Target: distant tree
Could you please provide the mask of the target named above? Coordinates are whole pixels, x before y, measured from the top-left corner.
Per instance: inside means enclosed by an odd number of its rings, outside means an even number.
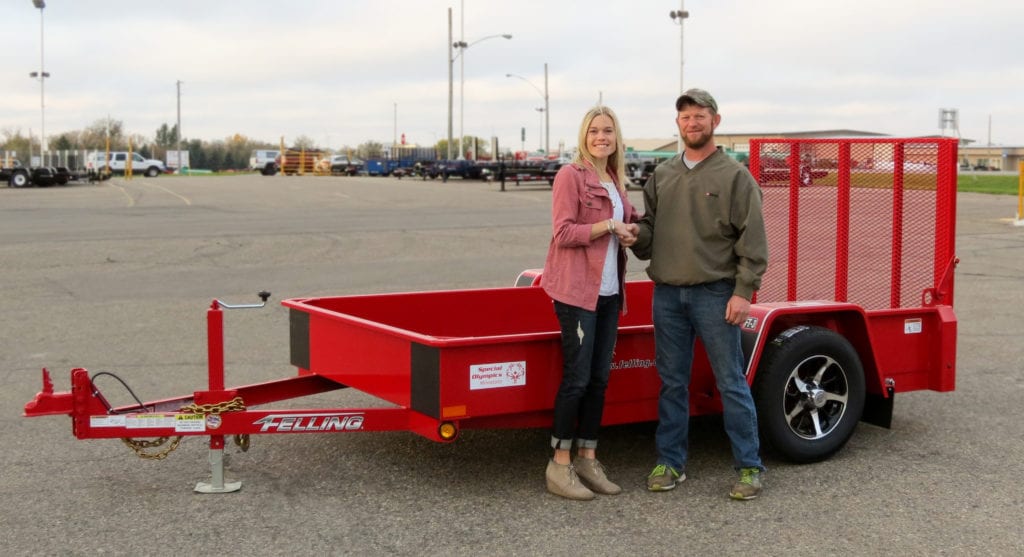
[[[357,153],[358,157],[365,160],[368,159],[378,159],[383,157],[383,146],[381,143],[373,141],[369,141],[360,145],[357,149]]]
[[[52,150],[70,150],[74,148],[74,143],[71,138],[69,138],[67,132],[58,136],[49,143],[48,147]]]
[[[121,150],[126,149],[127,145],[123,133],[123,124],[120,120],[116,120],[108,117],[96,121],[82,132],[81,139],[82,148],[101,150],[106,148],[106,140],[109,133],[110,145],[111,150]]]
[[[6,128],[2,130],[3,141],[2,146],[5,155],[10,152],[14,152],[19,159],[24,161],[22,162],[28,165],[28,157],[30,146],[29,138],[22,135],[20,129],[16,130]]]
[[[249,155],[252,150],[259,148],[259,146],[245,136],[237,133],[227,138],[225,142],[225,155],[222,170],[234,169],[238,170],[246,168],[248,164]]]
[[[183,150],[188,152],[190,168],[199,168],[206,169],[211,167],[208,165],[207,156],[202,141],[197,139],[183,141]]]
[[[155,134],[155,141],[158,146],[166,148],[172,147],[176,148],[178,139],[178,129],[176,124],[170,128],[165,122],[157,130]]]
[[[475,158],[490,158],[490,141],[482,138],[471,136],[465,136],[463,139],[463,157],[471,157],[474,153],[474,139],[476,140],[475,147]],[[439,158],[447,158],[447,139],[441,139],[435,145]],[[457,138],[453,138],[452,153],[452,158],[456,160],[459,156],[459,147]]]
[[[225,155],[224,143],[220,142],[215,142],[211,144],[207,144],[204,150],[205,159],[202,168],[217,171],[224,169]]]
[[[300,135],[293,141],[292,147],[296,149],[303,149],[310,150],[317,149],[316,141],[309,137],[304,135]]]
[[[447,158],[447,147],[448,143],[447,139],[440,139],[435,145],[436,150],[440,158]],[[452,157],[457,157],[457,142],[453,149]]]
[[[490,141],[479,137],[469,136],[465,136],[463,139],[463,156],[467,158],[490,158]],[[453,152],[456,157],[458,155]]]

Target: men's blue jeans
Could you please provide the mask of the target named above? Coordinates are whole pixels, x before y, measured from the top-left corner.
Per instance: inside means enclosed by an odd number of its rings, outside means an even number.
[[[551,447],[557,449],[570,449],[575,438],[578,447],[596,448],[612,357],[617,337],[620,306],[620,296],[600,296],[595,312],[555,301],[554,308],[560,324],[563,356],[563,378],[554,403],[554,419]]]
[[[745,375],[739,327],[725,322],[726,307],[733,291],[733,283],[724,280],[693,286],[655,285],[652,305],[656,350],[656,364],[662,384],[659,399],[659,422],[656,432],[657,462],[684,471],[687,462],[689,418],[689,388],[695,341],[700,336],[712,367],[724,409],[724,427],[731,442],[735,467],[763,467],[759,454],[759,442],[755,407]]]

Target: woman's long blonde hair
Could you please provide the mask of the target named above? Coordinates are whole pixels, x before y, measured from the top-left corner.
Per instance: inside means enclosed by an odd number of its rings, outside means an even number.
[[[617,182],[617,186],[620,191],[625,191],[626,187],[625,162],[625,148],[618,118],[608,106],[598,105],[589,110],[584,116],[579,131],[577,152],[572,162],[578,165],[596,168],[596,164],[587,147],[587,136],[590,125],[594,118],[600,115],[605,115],[611,118],[615,131],[616,148],[614,153],[608,157],[607,167],[610,173],[614,174]]]

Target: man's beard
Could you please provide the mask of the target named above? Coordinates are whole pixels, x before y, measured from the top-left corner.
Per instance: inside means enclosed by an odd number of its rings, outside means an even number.
[[[690,149],[697,150],[701,149],[706,146],[713,136],[713,131],[702,133],[698,139],[694,141],[691,141],[686,134],[683,134],[683,141],[685,146]]]

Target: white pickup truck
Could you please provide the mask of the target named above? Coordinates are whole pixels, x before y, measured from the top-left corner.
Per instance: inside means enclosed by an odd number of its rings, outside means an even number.
[[[264,175],[274,175],[277,171],[277,158],[280,153],[278,150],[260,149],[253,150],[249,162],[249,171],[258,171]]]
[[[166,172],[166,166],[164,162],[156,159],[147,159],[137,153],[130,154],[126,151],[110,151],[109,156],[109,161],[106,161],[106,152],[97,152],[89,153],[86,160],[86,170],[89,175],[99,175],[113,173],[124,174],[130,158],[133,174],[143,174],[147,177],[154,177]],[[106,172],[102,172],[105,167],[110,169]]]

